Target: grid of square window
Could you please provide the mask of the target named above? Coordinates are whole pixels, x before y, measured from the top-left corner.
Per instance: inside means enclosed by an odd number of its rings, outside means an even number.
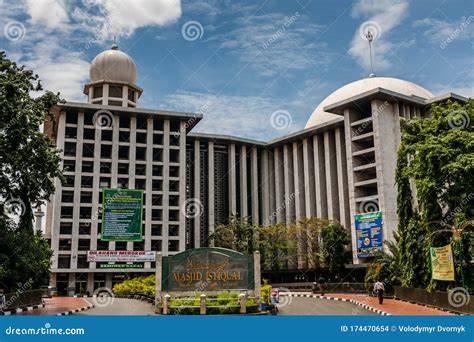
[[[179,252],[179,218],[180,214],[179,181],[179,160],[180,156],[179,143],[179,121],[170,121],[168,176],[169,180],[168,211],[168,232],[163,232],[163,217],[164,145],[164,118],[154,118],[149,121],[149,116],[136,114],[134,121],[128,113],[115,114],[113,124],[117,127],[94,127],[93,113],[83,113],[83,124],[79,122],[81,116],[76,112],[67,112],[64,139],[64,156],[63,165],[65,173],[65,181],[61,188],[57,190],[57,196],[61,196],[59,231],[59,245],[58,268],[70,268],[72,251],[77,251],[77,268],[89,268],[86,258],[87,251],[91,249],[104,250],[130,250],[141,251],[146,250],[145,236],[149,236],[150,241],[148,250],[161,251],[163,234],[168,236],[168,252]],[[113,186],[119,188],[144,189],[143,229],[143,241],[133,242],[109,242],[100,240],[101,224],[102,188],[109,188]],[[151,231],[147,235],[145,221],[147,209],[151,211]],[[151,196],[151,206],[146,207],[146,196]],[[80,193],[75,193],[75,182],[79,182]],[[77,228],[75,232],[73,222],[78,222]]]

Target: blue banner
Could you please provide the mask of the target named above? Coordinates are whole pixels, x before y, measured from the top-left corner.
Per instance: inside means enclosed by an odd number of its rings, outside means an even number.
[[[357,241],[357,257],[370,257],[377,253],[382,251],[383,244],[382,223],[382,214],[381,210],[376,212],[373,212],[355,215],[355,225]]]
[[[128,342],[144,340],[149,341],[198,342],[267,341],[275,342],[282,341],[362,341],[366,342],[415,341],[419,342],[454,341],[473,341],[474,320],[472,316],[265,316],[188,316],[158,316],[154,317],[146,316],[88,316],[2,316],[0,320],[0,342],[16,341],[101,341]]]

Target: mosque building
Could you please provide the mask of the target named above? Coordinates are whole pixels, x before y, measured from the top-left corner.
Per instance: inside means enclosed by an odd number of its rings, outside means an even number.
[[[305,217],[318,217],[337,221],[344,225],[352,237],[353,264],[364,264],[367,260],[358,251],[355,218],[357,214],[380,211],[382,221],[381,238],[390,241],[397,228],[397,216],[395,174],[397,148],[400,142],[400,120],[418,117],[429,117],[431,104],[448,100],[464,102],[467,98],[451,93],[437,97],[419,85],[396,78],[371,76],[348,84],[334,91],[319,104],[309,118],[304,129],[266,142],[232,136],[191,132],[202,118],[202,114],[139,108],[138,103],[143,90],[137,84],[137,71],[133,59],[114,44],[111,49],[96,55],[90,66],[90,82],[83,87],[88,103],[67,102],[56,106],[56,123],[45,125],[45,131],[52,136],[61,152],[66,181],[63,185],[56,181],[56,192],[47,205],[45,233],[54,251],[51,284],[61,293],[72,288],[78,293],[85,289],[90,293],[101,287],[111,287],[126,275],[154,274],[154,261],[146,261],[138,268],[126,268],[127,262],[101,262],[88,259],[88,251],[152,251],[170,255],[188,249],[208,246],[208,237],[218,224],[226,223],[231,214],[247,217],[252,223],[263,224],[284,222],[288,224]],[[105,241],[101,239],[102,188],[144,189],[141,241]],[[298,268],[305,268],[303,260],[298,260]]]

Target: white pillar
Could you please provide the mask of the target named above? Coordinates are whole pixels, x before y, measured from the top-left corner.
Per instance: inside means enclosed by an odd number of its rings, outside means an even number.
[[[259,218],[259,194],[258,171],[258,149],[254,146],[251,153],[251,183],[252,191],[251,189],[252,197],[252,224],[259,224],[260,219]]]
[[[181,208],[186,199],[186,126],[187,122],[183,121],[180,123],[179,138],[179,202],[179,207]],[[180,210],[179,215],[179,251],[184,251],[186,248],[186,221],[185,212],[182,210]]]
[[[201,169],[200,160],[200,142],[197,138],[194,142],[194,198],[197,203],[199,203],[201,197],[200,192],[201,186],[201,172],[200,167]],[[201,225],[201,215],[197,215],[194,219],[194,247],[197,248],[201,247],[200,241],[201,239],[200,231]]]
[[[239,178],[240,184],[240,212],[241,210],[240,217],[248,217],[248,198],[247,175],[247,149],[245,145],[242,145],[240,151],[240,180]]]
[[[283,160],[281,155],[282,149],[279,147],[275,148],[274,157],[275,180],[274,184],[275,192],[275,197],[276,199],[274,212],[276,212],[276,218],[275,223],[285,222],[285,216],[286,208],[284,207],[285,203],[284,179],[283,170],[284,169]]]
[[[328,218],[327,211],[327,198],[326,183],[325,170],[324,155],[325,157],[323,140],[321,136],[315,135],[313,138],[314,169],[315,183],[316,205],[316,213],[317,217],[322,218]]]
[[[215,190],[214,177],[215,173],[214,166],[214,142],[209,140],[208,147],[208,218],[209,234],[214,233],[215,225],[215,211],[214,194]]]
[[[236,163],[235,148],[235,144],[231,143],[229,146],[229,207],[229,212],[232,216],[232,214],[236,214],[237,210],[236,197]]]
[[[169,172],[170,138],[170,120],[164,120],[163,145],[163,182],[162,193],[163,191],[162,200],[162,239],[162,252],[164,256],[168,256],[169,229]],[[148,122],[148,126],[153,125],[153,121],[152,120]],[[151,229],[146,232],[151,234]],[[149,197],[152,196],[147,196],[147,201]],[[151,209],[151,202],[150,207]]]
[[[262,168],[261,173],[262,199],[263,211],[262,224],[266,225],[271,222],[267,222],[269,221],[270,211],[270,202],[272,198],[270,191],[270,183],[271,177],[270,179],[269,158],[269,153],[267,149],[264,149],[262,155]],[[273,169],[271,173],[273,174]]]

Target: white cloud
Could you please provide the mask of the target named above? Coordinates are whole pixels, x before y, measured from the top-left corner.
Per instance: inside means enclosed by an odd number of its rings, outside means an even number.
[[[83,0],[82,5],[75,5],[64,0],[26,0],[22,2],[8,4],[0,0],[0,27],[4,28],[7,23],[19,21],[26,16],[27,20],[22,20],[24,38],[14,41],[3,39],[9,57],[31,69],[40,76],[44,89],[56,92],[60,91],[62,97],[69,101],[85,100],[82,94],[82,88],[89,80],[89,69],[90,61],[85,58],[86,49],[77,49],[77,43],[100,42],[99,37],[109,42],[113,34],[130,36],[140,27],[159,25],[166,25],[173,22],[181,16],[181,5],[179,0],[164,0],[158,1],[136,0],[122,0],[118,1],[104,0]],[[96,30],[100,31],[102,35],[96,35]]]
[[[61,97],[69,101],[84,101],[85,97],[82,93],[84,84],[86,83],[89,77],[89,62],[83,60],[80,52],[72,51],[63,47],[55,38],[51,38],[39,43],[36,48],[42,52],[34,55],[27,54],[23,56],[20,62],[25,64],[40,76],[43,85],[45,89],[61,93]]]
[[[66,5],[64,1],[58,0],[28,0],[25,2],[26,10],[31,19],[30,20],[32,24],[42,24],[49,28],[63,28],[69,20],[69,18],[66,9]]]
[[[354,6],[352,12],[352,17],[359,18],[376,23],[376,30],[380,29],[379,35],[372,43],[373,62],[375,71],[388,69],[391,65],[390,56],[393,50],[400,45],[398,42],[395,43],[389,40],[391,31],[401,23],[407,14],[409,5],[406,0],[390,1],[392,0],[359,0]],[[349,52],[352,57],[361,65],[368,70],[370,67],[370,56],[368,52],[368,41],[361,36],[358,26],[351,42]]]
[[[456,21],[450,22],[445,21],[432,18],[426,18],[415,22],[413,26],[420,27],[426,27],[426,31],[422,34],[430,39],[431,42],[441,45],[453,40],[458,39],[460,40],[474,38],[474,32],[472,29],[472,25],[474,25],[474,16],[469,16],[468,18],[464,17]]]
[[[239,57],[243,62],[248,64],[263,76],[273,76],[283,73],[288,70],[304,70],[325,67],[330,61],[330,53],[325,43],[314,43],[314,36],[322,31],[322,26],[313,23],[304,15],[297,11],[286,16],[279,13],[256,14],[248,13],[236,19],[234,23],[237,27],[224,35],[214,38],[220,43],[219,47]]]
[[[76,9],[76,14],[78,18],[82,18],[86,22],[96,28],[103,36],[107,35],[110,39],[110,35],[131,36],[138,28],[150,26],[164,26],[176,22],[181,16],[181,0],[160,0],[156,1],[144,0],[87,0],[85,9]],[[97,10],[99,14],[94,14]]]

